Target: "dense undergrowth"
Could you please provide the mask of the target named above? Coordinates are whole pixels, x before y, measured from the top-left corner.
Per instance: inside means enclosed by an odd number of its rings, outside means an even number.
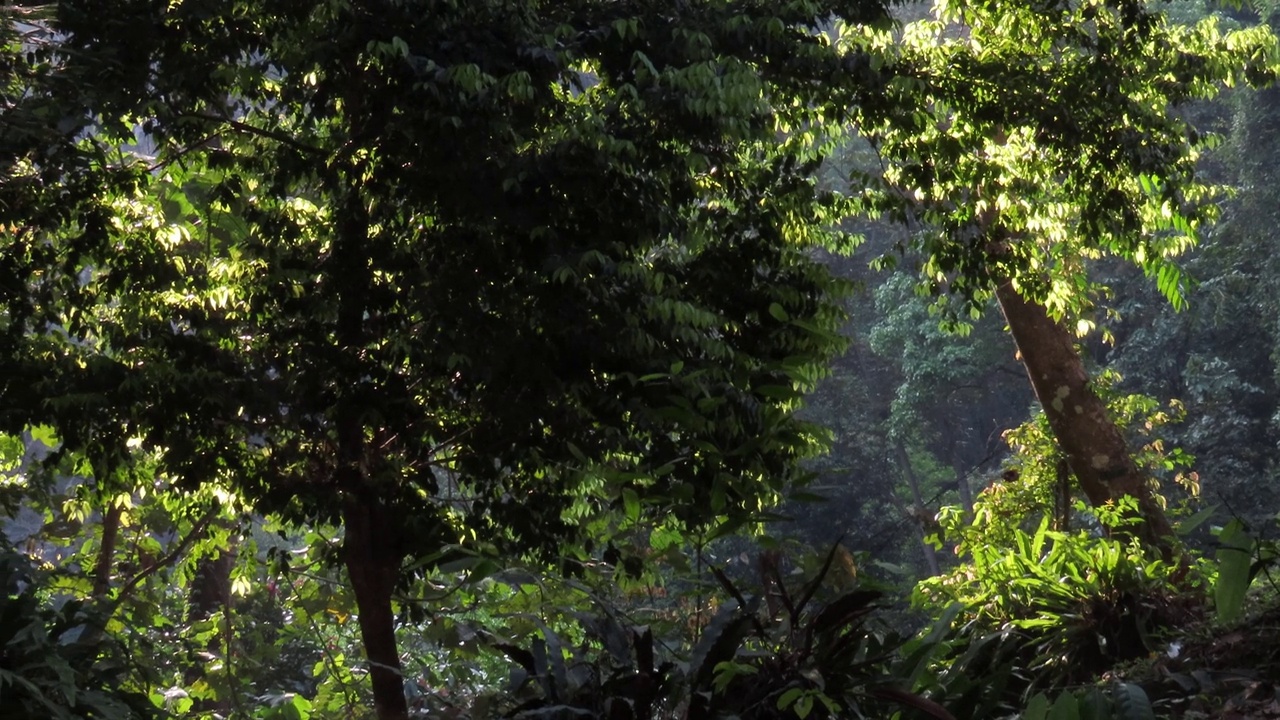
[[[535,564],[499,564],[489,557],[460,555],[427,579],[402,588],[399,636],[405,651],[406,689],[414,716],[464,718],[874,718],[1201,718],[1231,712],[1254,718],[1273,712],[1280,659],[1280,597],[1269,580],[1278,554],[1265,529],[1230,522],[1197,551],[1191,543],[1174,559],[1163,559],[1124,531],[1134,520],[1126,503],[1093,509],[1060,495],[1061,464],[1041,417],[1007,434],[1013,453],[1004,478],[979,494],[970,512],[956,507],[942,511],[931,541],[957,558],[946,572],[910,587],[838,543],[816,552],[797,541],[683,535],[667,527],[628,524],[602,551],[606,562],[581,558],[552,572]],[[6,596],[0,611],[0,693],[7,718],[231,717],[293,720],[353,717],[368,703],[349,593],[324,560],[333,546],[326,534],[263,525],[239,545],[236,562],[223,564],[223,591],[208,585],[221,535],[194,544],[193,557],[153,572],[179,582],[169,587],[140,571],[148,602],[79,603],[92,546],[44,546],[45,557],[69,553],[59,565],[7,546],[2,555]],[[1166,476],[1164,497],[1189,538],[1210,513],[1200,510],[1186,455],[1165,449],[1160,433],[1174,415],[1146,398],[1112,394],[1113,412],[1134,430],[1152,477]],[[189,508],[139,500],[132,512],[180,527]]]
[[[603,547],[554,569],[460,552],[422,580],[402,585],[398,603],[407,695],[415,717],[656,719],[661,718],[1029,718],[1270,717],[1280,663],[1280,598],[1271,577],[1278,556],[1271,529],[1234,521],[1208,535],[1189,457],[1165,446],[1162,433],[1178,413],[1145,398],[1109,393],[1113,413],[1132,429],[1141,458],[1188,541],[1180,555],[1166,560],[1125,532],[1134,510],[1125,502],[1093,509],[1063,493],[1061,463],[1042,417],[1007,433],[1012,453],[1003,478],[980,493],[971,508],[941,511],[930,541],[956,558],[944,572],[912,586],[838,543],[815,551],[797,540],[683,534],[671,527],[624,522]],[[189,520],[223,506],[196,497],[177,503],[159,495],[132,499],[127,518],[190,533],[240,522],[252,527],[229,557],[224,533],[210,532],[162,557],[140,527],[137,576],[116,600],[82,603],[97,548],[72,534],[2,551],[6,595],[0,610],[0,695],[7,718],[231,717],[292,720],[357,717],[369,701],[349,590],[332,569],[333,536],[227,513],[216,523]],[[44,503],[44,528],[57,529],[77,507],[77,492],[51,484],[39,498],[11,486],[8,500]]]
[[[1204,555],[1189,549],[1173,562],[1154,557],[1133,539],[1101,532],[1103,527],[1123,527],[1125,507],[1064,509],[1028,500],[1044,492],[1026,484],[1051,479],[1052,456],[1035,457],[1035,422],[1019,431],[1018,475],[981,493],[972,513],[944,513],[935,543],[955,550],[959,563],[915,587],[912,612],[903,613],[901,585],[877,580],[841,544],[808,554],[794,541],[771,547],[733,538],[698,543],[683,571],[672,565],[584,564],[552,573],[471,559],[415,590],[431,590],[436,613],[422,613],[406,598],[399,629],[409,668],[406,686],[415,716],[463,718],[956,718],[1141,718],[1274,717],[1280,656],[1280,596],[1269,581],[1277,553],[1262,529],[1228,526]],[[185,596],[158,594],[149,629],[129,620],[137,610],[83,606],[60,591],[56,571],[9,547],[4,552],[6,598],[0,610],[0,693],[7,718],[174,717],[341,718],[367,702],[344,589],[324,579],[322,567],[280,563],[253,583],[244,582],[234,605],[185,626],[162,619],[185,605]],[[683,548],[690,539],[635,531],[624,554]],[[920,631],[910,631],[910,617],[931,618]],[[126,613],[103,631],[104,614]],[[1182,526],[1189,530],[1200,517],[1187,515]]]

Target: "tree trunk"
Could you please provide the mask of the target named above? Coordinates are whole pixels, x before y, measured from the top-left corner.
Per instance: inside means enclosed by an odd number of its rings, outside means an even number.
[[[1173,555],[1174,533],[1163,511],[1153,498],[1146,476],[1133,461],[1121,431],[1107,413],[1104,403],[1091,387],[1071,331],[1049,317],[1043,306],[1027,302],[1007,280],[998,287],[996,295],[1034,390],[1069,466],[1090,503],[1096,507],[1128,495],[1136,498],[1143,523],[1132,532],[1149,546],[1159,549],[1167,559]]]
[[[968,472],[961,462],[957,461],[952,464],[956,478],[956,487],[958,496],[967,516],[971,517],[973,512],[973,495],[968,478]]]
[[[352,582],[357,604],[358,620],[372,681],[375,710],[378,720],[408,720],[408,710],[396,639],[392,597],[399,575],[401,559],[395,525],[386,508],[379,502],[349,495],[344,504],[344,535],[343,558]]]
[[[335,484],[343,495],[343,559],[354,590],[362,639],[369,666],[376,716],[381,720],[408,720],[408,709],[396,639],[392,599],[402,562],[400,524],[392,511],[379,496],[379,489],[368,474],[364,397],[348,388],[341,395],[337,406]],[[372,277],[368,252],[369,219],[358,181],[348,177],[339,223],[338,239],[328,268],[339,299],[336,321],[337,343],[352,376],[346,380],[358,384],[367,332],[365,321],[368,294]],[[358,116],[361,93],[354,93],[352,116]],[[357,168],[349,169],[358,176]]]
[[[188,595],[188,622],[194,622],[208,618],[221,609],[226,614],[231,612],[232,591],[232,574],[238,554],[234,533],[227,547],[219,551],[218,556],[204,558],[198,562]],[[224,525],[230,524],[224,521],[217,524]]]
[[[914,520],[918,528],[922,550],[931,577],[940,575],[940,568],[935,549],[927,540],[928,533],[926,525],[925,506],[918,479],[915,474],[905,447],[900,439],[896,444],[896,449],[903,473],[911,492],[915,508],[915,512],[908,513]]]
[[[235,695],[238,691],[232,659],[233,628],[232,621],[232,575],[238,552],[233,533],[228,545],[216,557],[203,559],[198,562],[188,595],[188,624],[208,619],[218,612],[222,612],[222,632],[211,636],[205,648],[210,659],[222,655],[222,671],[216,675],[209,673],[204,663],[194,664],[184,672],[184,680],[189,686],[203,677],[209,685],[216,689],[216,699],[196,700],[192,709],[195,713],[218,714],[227,718],[236,705]]]
[[[92,596],[97,599],[103,599],[109,594],[111,587],[111,575],[114,564],[114,558],[122,517],[122,507],[118,505],[112,500],[108,500],[108,504],[103,514],[102,521],[102,537],[93,572]]]
[[[115,554],[118,543],[123,514],[122,506],[115,504],[112,499],[108,499],[106,507],[102,513],[102,536],[97,555],[94,562],[91,595],[95,603],[108,609],[100,619],[87,623],[77,642],[86,647],[94,647],[105,632],[105,627],[112,611],[109,604],[111,588],[111,578],[115,563]]]
[[[968,479],[969,469],[963,459],[960,451],[959,432],[953,423],[947,423],[947,434],[949,438],[948,447],[948,455],[951,460],[951,465],[956,477],[956,488],[958,496],[967,516],[972,516],[973,508],[973,494]]]

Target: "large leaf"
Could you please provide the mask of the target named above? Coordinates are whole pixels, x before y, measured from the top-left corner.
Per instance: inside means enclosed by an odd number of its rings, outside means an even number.
[[[1239,519],[1234,519],[1224,527],[1219,536],[1219,547],[1216,554],[1218,565],[1218,578],[1214,588],[1215,607],[1218,619],[1223,622],[1233,622],[1239,617],[1250,582],[1250,568],[1252,557],[1252,540]]]
[[[1045,720],[1050,706],[1048,698],[1044,693],[1040,693],[1030,698],[1022,715],[1022,720]]]
[[[1048,720],[1080,720],[1080,712],[1077,699],[1071,692],[1063,692],[1055,701],[1049,711],[1048,716]]]
[[[1141,687],[1130,683],[1118,683],[1113,689],[1114,707],[1116,720],[1155,720],[1154,710],[1146,693]]]
[[[1079,717],[1083,720],[1111,720],[1111,700],[1103,689],[1098,687],[1093,687],[1085,691],[1079,701]]]
[[[916,641],[905,658],[895,666],[901,678],[904,674],[909,687],[915,688],[921,676],[927,669],[932,658],[942,645],[942,641],[951,631],[952,624],[964,607],[962,603],[952,603],[932,625],[928,634]],[[983,638],[980,642],[990,638]]]
[[[759,601],[754,601],[746,608],[742,608],[732,601],[722,606],[704,630],[702,636],[691,654],[689,667],[693,687],[697,689],[710,688],[716,665],[735,657],[752,624],[755,607]]]

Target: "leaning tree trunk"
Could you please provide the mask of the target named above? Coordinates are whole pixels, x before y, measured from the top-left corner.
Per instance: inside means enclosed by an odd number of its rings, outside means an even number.
[[[116,504],[109,494],[104,493],[108,498],[106,507],[102,513],[102,537],[92,571],[93,577],[91,591],[93,600],[101,606],[109,606],[112,574],[115,564],[115,557],[123,516],[123,506]],[[88,623],[78,642],[85,647],[93,646],[105,632],[105,625],[110,615],[109,611],[98,621]]]
[[[122,506],[114,502],[114,498],[109,498],[107,506],[102,518],[102,537],[97,557],[94,564],[93,575],[92,594],[95,599],[101,600],[107,597],[111,589],[111,576],[114,565],[115,552],[122,518]]]
[[[996,295],[1036,394],[1058,443],[1089,502],[1096,507],[1128,495],[1136,498],[1142,522],[1134,534],[1168,558],[1173,554],[1174,533],[1163,510],[1156,502],[1147,483],[1148,478],[1134,462],[1121,431],[1107,413],[1104,403],[1092,388],[1071,332],[1049,316],[1043,306],[1026,301],[1007,280],[998,287]]]

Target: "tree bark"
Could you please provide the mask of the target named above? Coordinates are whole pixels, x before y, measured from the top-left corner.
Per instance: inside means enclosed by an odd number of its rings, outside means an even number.
[[[948,423],[949,448],[948,452],[956,479],[956,488],[959,499],[967,515],[972,517],[973,507],[973,494],[968,479],[968,468],[960,453],[960,444],[958,440],[959,432],[952,423]]]
[[[1121,431],[1107,413],[1105,404],[1092,388],[1071,332],[1048,315],[1045,307],[1026,301],[1007,280],[997,288],[996,296],[1012,334],[1036,396],[1042,406],[1058,444],[1089,502],[1096,507],[1128,495],[1136,498],[1142,523],[1130,532],[1168,559],[1172,557],[1175,541],[1174,533],[1165,514],[1152,495],[1146,474],[1141,471],[1133,460]]]
[[[223,658],[221,680],[207,672],[204,663],[193,664],[184,672],[184,679],[189,686],[202,677],[218,690],[216,699],[197,701],[192,708],[197,713],[218,714],[224,717],[229,716],[236,705],[234,697],[238,691],[235,680],[235,669],[232,664],[233,627],[232,622],[232,575],[238,552],[234,538],[216,557],[203,559],[198,562],[188,597],[188,624],[211,618],[218,610],[223,612],[221,633],[210,638],[205,649],[213,658],[221,654]]]
[[[340,216],[338,239],[327,269],[339,299],[335,327],[338,350],[342,353],[352,388],[345,388],[336,408],[336,448],[335,485],[342,494],[342,512],[344,528],[343,559],[354,590],[360,629],[371,678],[376,717],[380,720],[408,720],[408,709],[396,637],[392,599],[403,559],[400,524],[369,473],[370,449],[367,444],[363,394],[355,390],[363,381],[362,357],[368,332],[365,322],[368,295],[372,276],[368,250],[370,221],[358,180],[338,179],[347,184]],[[359,177],[359,167],[351,167],[351,176]]]
[[[956,487],[958,496],[967,516],[972,516],[973,510],[973,494],[968,479],[968,471],[959,461],[952,463],[956,478]]]
[[[111,578],[115,563],[115,554],[118,543],[124,509],[108,498],[106,507],[102,513],[102,538],[94,563],[91,596],[95,602],[110,609],[108,602],[111,589]],[[104,616],[96,621],[87,623],[77,642],[86,647],[93,647],[103,635],[112,610],[108,609]]]
[[[360,630],[372,681],[375,710],[378,720],[408,720],[408,710],[396,638],[392,598],[399,575],[401,559],[394,521],[385,507],[378,501],[349,496],[344,505],[344,535],[343,558],[355,592]]]
[[[108,504],[103,514],[102,521],[102,539],[93,572],[92,596],[98,599],[102,599],[109,595],[111,575],[114,564],[114,558],[122,516],[122,507],[108,499]]]

